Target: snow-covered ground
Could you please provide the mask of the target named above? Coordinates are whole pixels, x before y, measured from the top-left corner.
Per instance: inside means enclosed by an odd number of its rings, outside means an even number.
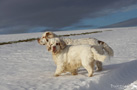
[[[83,35],[74,36],[66,37],[64,38],[85,38],[94,37],[100,40],[102,40],[109,44],[114,50],[115,54],[114,57],[109,60],[105,61],[103,67],[103,71],[99,72],[94,71],[94,76],[92,77],[87,77],[87,72],[85,69],[81,68],[79,70],[79,74],[75,76],[72,75],[68,73],[58,77],[54,77],[53,75],[55,71],[56,67],[52,59],[52,57],[50,53],[46,50],[45,46],[42,46],[37,43],[37,41],[30,42],[16,43],[18,44],[1,45],[0,48],[0,90],[137,90],[137,27],[134,27],[130,28],[121,28],[101,29],[97,29],[93,31],[103,31],[102,33],[98,33]],[[4,42],[13,41],[31,38],[35,38],[39,37],[43,34],[41,33],[35,33],[31,34],[26,34],[4,35],[0,35],[0,42]],[[82,30],[78,31],[70,31],[54,32],[59,35],[85,32],[92,32],[92,30]],[[105,31],[107,30],[113,30],[111,31]]]

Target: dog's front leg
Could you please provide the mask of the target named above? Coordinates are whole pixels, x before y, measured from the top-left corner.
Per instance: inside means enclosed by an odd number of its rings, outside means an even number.
[[[62,65],[57,65],[57,66],[54,76],[56,76],[56,77],[60,75],[62,72],[63,74],[64,68],[64,66]]]
[[[78,73],[77,74],[77,69],[75,69],[71,71],[72,76],[73,75],[77,75]]]

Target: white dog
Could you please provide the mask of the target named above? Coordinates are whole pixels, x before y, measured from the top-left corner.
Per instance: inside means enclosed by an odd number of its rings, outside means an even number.
[[[64,41],[58,38],[50,38],[52,39],[48,39],[48,43],[47,44],[48,50],[52,52],[53,59],[55,63],[57,66],[55,74],[55,76],[59,76],[61,73],[70,72],[74,75],[78,74],[77,73],[77,69],[82,66],[88,71],[88,75],[90,78],[93,74],[94,61],[96,60],[103,61],[106,59],[107,55],[107,53],[102,49],[103,48],[99,46],[83,45],[66,45]]]
[[[94,45],[102,47],[108,54],[109,56],[113,56],[113,49],[104,42],[96,39],[94,38],[90,38],[76,39],[70,39],[68,38],[64,39],[65,38],[61,39],[68,45],[84,45],[82,44]],[[44,33],[43,33],[42,37],[39,39],[38,40],[39,44],[44,45],[46,45],[48,41],[49,38],[59,37],[57,35],[52,32],[46,32]],[[98,61],[95,62],[97,66],[96,70],[101,71],[102,69],[102,62]]]

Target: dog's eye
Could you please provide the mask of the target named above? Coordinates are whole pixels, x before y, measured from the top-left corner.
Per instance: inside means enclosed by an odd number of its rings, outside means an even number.
[[[60,43],[56,43],[56,45],[60,45]]]

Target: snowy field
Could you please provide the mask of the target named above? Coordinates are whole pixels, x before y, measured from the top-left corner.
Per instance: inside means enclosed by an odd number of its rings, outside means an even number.
[[[113,48],[115,54],[113,58],[110,59],[112,60],[106,60],[103,64],[103,71],[99,72],[95,71],[93,77],[88,77],[87,74],[88,74],[86,70],[82,68],[79,69],[78,75],[74,76],[68,73],[60,76],[58,77],[54,77],[53,75],[55,71],[56,67],[52,59],[52,57],[50,53],[46,50],[45,46],[42,46],[37,43],[37,41],[30,42],[26,42],[14,44],[1,45],[0,48],[0,90],[137,90],[137,27],[133,27],[131,28],[120,28],[100,29],[96,29],[93,31],[104,31],[101,33],[97,33],[84,35],[80,35],[65,37],[66,38],[86,38],[93,37],[103,41]],[[35,38],[39,37],[43,34],[41,33],[28,33],[30,34],[26,34],[4,35],[0,35],[0,42],[4,42],[13,41],[31,38]],[[70,34],[86,32],[92,32],[92,30],[82,30],[78,31],[69,31],[55,32],[56,34],[61,35],[66,34]],[[113,31],[108,31],[108,30],[112,30]]]

